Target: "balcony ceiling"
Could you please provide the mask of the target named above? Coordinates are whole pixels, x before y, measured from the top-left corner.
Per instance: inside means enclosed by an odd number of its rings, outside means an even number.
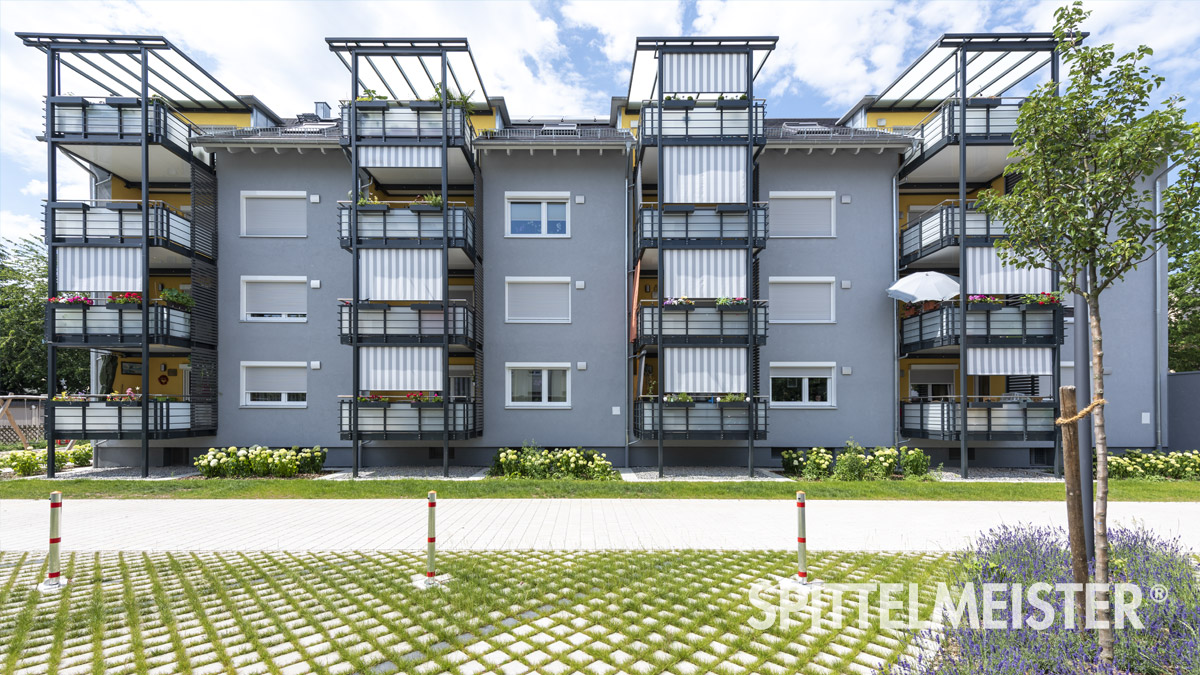
[[[441,178],[441,167],[414,168],[410,167],[372,167],[362,169],[373,177],[377,183],[384,185],[425,185],[440,184]],[[452,148],[448,155],[448,182],[452,184],[470,184],[474,182],[474,173],[464,154]]]
[[[778,38],[773,36],[751,37],[715,37],[637,37],[635,54],[626,99],[630,108],[639,108],[641,102],[656,98],[658,90],[657,74],[659,53],[662,49],[679,50],[691,50],[702,53],[708,48],[714,51],[728,51],[732,49],[750,49],[753,55],[753,73],[756,78],[770,53],[775,47]]]
[[[62,66],[58,91],[90,92],[94,95],[105,95],[117,97],[141,97],[142,51],[147,54],[147,82],[149,93],[165,99],[171,106],[184,111],[248,111],[252,108],[163,36],[96,35],[29,33],[16,33],[25,45],[47,52],[54,49]]]
[[[470,102],[486,107],[488,99],[482,79],[466,38],[367,38],[326,38],[327,45],[350,71],[352,59],[358,59],[358,90],[370,89],[397,101],[427,100],[435,96],[435,86],[441,82],[441,62],[445,58],[447,89],[452,97],[470,94]]]
[[[936,150],[922,162],[905,171],[901,189],[903,189],[903,182],[922,183],[949,183],[958,184],[959,176],[959,149],[957,144],[948,144]],[[993,180],[1000,175],[1009,162],[1008,154],[1012,151],[1012,146],[1007,144],[975,145],[969,144],[967,155],[966,172],[966,179],[969,184]]]
[[[129,182],[136,183],[141,182],[141,150],[139,145],[118,145],[62,144],[60,148]],[[151,183],[191,183],[191,168],[189,162],[164,146],[151,144],[149,148],[149,171]]]

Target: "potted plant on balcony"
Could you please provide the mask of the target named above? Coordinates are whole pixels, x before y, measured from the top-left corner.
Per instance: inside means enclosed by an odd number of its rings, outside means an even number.
[[[695,102],[693,97],[689,96],[685,99],[680,99],[674,96],[666,96],[663,101],[663,108],[686,109],[691,109],[695,107]]]
[[[745,393],[729,393],[718,398],[718,408],[748,408],[750,404]]]
[[[968,298],[968,311],[994,311],[1004,307],[1004,301],[1002,297],[991,295],[970,295]]]
[[[748,300],[744,297],[722,297],[717,299],[715,303],[718,311],[748,311]]]
[[[940,308],[940,302],[936,301],[927,300],[922,303],[921,310],[923,312],[927,312],[936,310]]]
[[[1042,292],[1031,294],[1025,294],[1019,297],[1022,303],[1022,310],[1035,309],[1056,309],[1061,306],[1064,294],[1060,291]]]
[[[675,393],[671,394],[666,394],[663,399],[664,408],[691,408],[695,406],[695,402],[691,395],[687,393]]]
[[[911,318],[916,316],[920,309],[914,304],[901,302],[901,310],[902,318]]]
[[[685,296],[681,296],[677,298],[671,297],[666,298],[663,302],[663,309],[666,311],[694,311],[695,307],[695,301]]]
[[[359,408],[387,408],[391,403],[383,397],[377,394],[369,394],[369,395],[355,397]]]
[[[355,100],[355,107],[359,109],[368,110],[384,110],[388,108],[390,104],[386,95],[378,94],[375,90],[368,88],[364,88],[361,94]]]
[[[56,395],[51,399],[54,403],[54,407],[85,407],[88,403],[88,395],[82,392],[71,394],[64,391]]]
[[[159,295],[159,300],[168,307],[184,311],[190,311],[194,308],[195,302],[194,298],[188,293],[172,288],[164,288]]]
[[[142,294],[134,292],[126,292],[124,293],[114,293],[109,295],[106,300],[106,305],[119,305],[123,308],[129,307],[135,309],[140,309],[142,301]]]
[[[716,107],[719,109],[743,109],[748,108],[750,102],[745,95],[738,99],[727,99],[721,94],[716,101]]]
[[[141,405],[141,399],[140,386],[136,390],[133,388],[127,388],[124,394],[115,391],[107,395],[105,401],[107,407],[132,407]]]
[[[387,211],[388,205],[382,202],[365,190],[360,190],[356,204],[357,210],[361,212],[366,211]]]
[[[443,209],[443,199],[441,195],[433,192],[431,192],[421,196],[410,204],[409,210],[415,212],[441,212]]]
[[[77,293],[72,293],[48,298],[47,302],[51,304],[59,304],[70,305],[82,309],[93,305],[92,299]]]
[[[405,398],[413,408],[440,408],[444,407],[443,397],[440,394],[432,392],[411,392],[405,395]]]

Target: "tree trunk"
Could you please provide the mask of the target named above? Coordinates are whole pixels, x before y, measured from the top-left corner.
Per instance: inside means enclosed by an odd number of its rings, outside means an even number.
[[[1080,422],[1061,425],[1069,545],[1072,574],[1074,583],[1085,585],[1088,581],[1088,556],[1084,528],[1084,518],[1079,461],[1079,444],[1078,423],[1087,424],[1087,419]],[[1076,392],[1075,386],[1062,386],[1059,390],[1062,418],[1068,419],[1077,415]],[[1085,596],[1081,593],[1076,595],[1077,621],[1085,615]]]
[[[1107,509],[1108,491],[1107,440],[1105,427],[1104,404],[1095,408],[1093,413],[1094,440],[1096,448],[1095,554],[1095,581],[1100,587],[1097,597],[1097,605],[1101,607],[1108,597],[1109,572],[1108,567]],[[1089,324],[1091,339],[1093,394],[1094,399],[1104,398],[1104,376],[1102,335],[1098,296],[1092,294],[1088,299]],[[1101,660],[1108,665],[1113,663],[1114,637],[1111,626],[1111,610],[1097,608],[1097,624],[1104,626],[1097,629]]]

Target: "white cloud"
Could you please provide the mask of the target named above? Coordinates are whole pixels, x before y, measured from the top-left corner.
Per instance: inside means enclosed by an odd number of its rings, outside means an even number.
[[[28,236],[41,235],[44,225],[42,220],[26,214],[17,213],[7,210],[0,210],[0,238],[8,239],[16,241]]]
[[[591,0],[571,0],[562,6],[561,11],[569,27],[582,27],[596,29],[602,36],[601,51],[610,62],[625,64],[630,63],[634,54],[636,38],[647,36],[675,36],[682,32],[682,4],[675,1],[614,0],[602,2]]]
[[[47,182],[39,179],[32,179],[20,190],[22,194],[36,197],[43,198],[47,195]]]

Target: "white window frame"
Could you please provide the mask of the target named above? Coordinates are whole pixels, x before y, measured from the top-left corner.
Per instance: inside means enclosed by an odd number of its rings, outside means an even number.
[[[307,371],[310,365],[305,361],[296,362],[270,361],[242,361],[239,368],[240,378],[240,408],[263,409],[302,409],[308,407],[307,397],[308,391],[300,392],[265,392],[269,393],[281,393],[283,401],[278,402],[250,402],[249,394],[246,390],[246,368],[263,367],[303,367]],[[286,396],[291,393],[305,393],[305,401],[299,402],[288,402]],[[306,373],[306,386],[307,384],[307,372]]]
[[[522,324],[570,324],[572,320],[572,292],[571,277],[525,277],[505,277],[505,323]],[[565,319],[515,319],[509,317],[509,289],[511,284],[521,284],[523,283],[560,283],[565,285],[567,289],[567,315]]]
[[[254,191],[242,190],[240,194],[240,236],[248,238],[307,238],[307,221],[305,228],[305,234],[289,234],[285,235],[271,234],[248,234],[246,230],[246,198],[257,199],[269,199],[273,198],[284,199],[303,199],[306,206],[309,202],[307,191]]]
[[[282,323],[307,323],[308,319],[307,311],[303,317],[297,316],[265,317],[250,317],[247,312],[247,283],[267,282],[303,284],[307,296],[308,289],[308,278],[300,276],[240,276],[240,322]]]
[[[768,395],[771,408],[811,409],[816,410],[831,410],[837,408],[837,372],[836,362],[779,362],[773,361],[768,363]],[[777,402],[772,399],[773,393],[770,371],[772,367],[783,368],[787,367],[796,368],[829,368],[829,402],[810,402],[806,401],[794,402]],[[808,399],[808,388],[807,383],[802,383],[803,398]],[[810,378],[800,378],[806,380]]]
[[[836,238],[837,193],[833,191],[769,191],[767,200],[774,199],[829,199],[831,224],[829,235],[783,235],[769,234],[769,238],[788,239],[829,239]]]
[[[768,277],[768,300],[770,296],[770,284],[828,284],[830,289],[830,320],[823,320],[776,319],[773,312],[768,311],[768,322],[772,324],[836,324],[836,277]]]
[[[570,409],[572,405],[572,364],[568,362],[505,362],[505,409]],[[527,402],[513,402],[512,397],[512,371],[517,370],[546,370],[563,370],[566,374],[566,403],[544,401],[531,403]],[[543,373],[543,399],[547,398],[549,394],[548,381],[548,374]]]
[[[556,192],[539,192],[505,191],[505,238],[535,238],[542,239],[571,238],[571,195],[570,191]],[[511,229],[511,202],[538,202],[542,202],[542,234],[512,234]],[[566,204],[566,234],[547,234],[547,202],[560,202]]]

